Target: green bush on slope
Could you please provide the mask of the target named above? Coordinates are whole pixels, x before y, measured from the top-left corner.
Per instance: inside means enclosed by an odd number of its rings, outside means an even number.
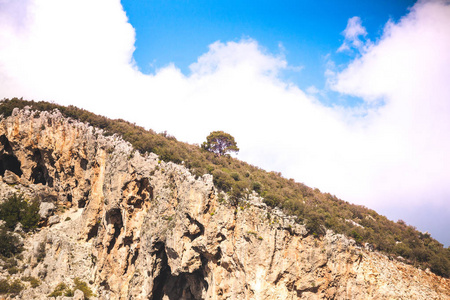
[[[39,204],[35,202],[28,203],[23,197],[22,195],[13,194],[0,204],[0,220],[6,222],[0,228],[0,255],[3,257],[9,258],[24,251],[18,237],[10,232],[14,230],[17,224],[20,222],[23,230],[28,231],[36,228],[39,220]],[[14,272],[15,268],[11,268],[8,270],[11,274]]]
[[[0,229],[0,257],[4,257],[9,258],[23,251],[23,247],[20,246],[20,242],[18,237],[7,231],[6,228],[2,227]]]
[[[5,225],[9,230],[13,230],[19,222],[22,224],[22,228],[25,232],[36,228],[40,217],[39,212],[39,204],[37,201],[27,202],[23,196],[23,195],[14,194],[0,204],[0,219],[5,221]]]

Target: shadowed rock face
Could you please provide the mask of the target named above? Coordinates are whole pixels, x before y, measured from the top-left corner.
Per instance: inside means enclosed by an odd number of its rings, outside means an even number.
[[[155,154],[142,156],[117,137],[104,137],[100,131],[81,123],[63,118],[58,112],[37,113],[26,109],[14,111],[13,115],[0,123],[0,172],[3,176],[7,170],[18,176],[18,184],[12,185],[0,181],[0,195],[2,199],[13,192],[23,192],[27,197],[40,199],[44,218],[51,218],[51,214],[57,214],[60,218],[24,240],[26,250],[19,266],[24,266],[24,272],[11,277],[32,276],[41,278],[42,284],[35,288],[27,288],[18,297],[22,299],[46,299],[60,281],[71,284],[76,276],[88,283],[98,298],[103,299],[394,299],[450,299],[450,282],[433,274],[396,261],[389,260],[386,256],[357,247],[354,241],[329,231],[324,238],[319,240],[307,235],[305,228],[277,210],[269,210],[256,195],[252,195],[240,209],[220,201],[209,174],[195,179],[185,167],[170,163],[160,162]],[[45,247],[46,257],[38,259],[40,247]],[[0,275],[6,277],[5,270]]]
[[[5,135],[1,135],[3,136],[0,136],[0,149],[1,153],[0,158],[0,175],[4,177],[6,171],[8,170],[17,175],[20,176],[22,175],[21,167],[20,163],[17,158],[13,154],[13,152],[10,144],[8,140]]]

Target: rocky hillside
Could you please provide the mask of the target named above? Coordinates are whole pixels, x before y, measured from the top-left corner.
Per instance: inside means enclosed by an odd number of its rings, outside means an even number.
[[[40,228],[25,234],[18,225],[15,235],[19,236],[25,250],[13,259],[18,263],[14,271],[7,267],[9,259],[3,258],[3,268],[0,274],[3,283],[25,287],[4,295],[21,299],[47,299],[51,296],[62,297],[67,293],[66,299],[219,299],[450,299],[450,280],[413,267],[373,251],[370,246],[360,247],[351,239],[328,230],[323,238],[315,238],[301,225],[278,210],[266,206],[255,193],[235,207],[228,202],[227,195],[214,188],[212,176],[195,177],[184,166],[162,161],[154,154],[141,155],[119,137],[105,137],[100,130],[80,122],[65,118],[58,112],[41,112],[15,109],[11,116],[0,120],[0,174],[0,199],[6,199],[12,195],[22,193],[26,199],[40,201]]]

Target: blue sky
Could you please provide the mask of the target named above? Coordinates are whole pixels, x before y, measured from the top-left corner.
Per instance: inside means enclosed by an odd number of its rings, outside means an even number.
[[[180,140],[199,145],[212,130],[224,130],[234,136],[240,149],[238,158],[267,170],[280,172],[286,177],[335,195],[344,200],[369,207],[395,221],[401,219],[423,231],[428,231],[443,244],[450,245],[450,156],[450,88],[450,0],[394,1],[131,1],[109,0],[0,0],[0,98],[20,97],[77,106],[111,118],[122,118],[158,132],[166,131]]]
[[[303,89],[313,85],[322,90],[325,86],[326,61],[331,58],[338,65],[347,63],[356,55],[355,51],[342,53],[335,53],[345,39],[342,33],[350,17],[359,16],[367,30],[367,38],[374,41],[380,37],[387,20],[398,21],[416,1],[397,0],[367,1],[253,1],[166,1],[122,0],[121,2],[131,23],[136,31],[136,49],[133,56],[141,71],[145,73],[153,73],[157,69],[173,63],[186,75],[190,74],[189,66],[202,54],[207,51],[207,46],[216,41],[238,41],[243,38],[251,38],[257,40],[260,45],[272,53],[284,55],[293,69],[285,70],[283,75],[286,80],[291,81]]]

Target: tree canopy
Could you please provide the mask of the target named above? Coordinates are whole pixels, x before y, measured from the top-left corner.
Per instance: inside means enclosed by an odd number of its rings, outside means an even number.
[[[206,150],[217,154],[220,156],[222,156],[228,152],[238,152],[239,150],[235,141],[234,137],[229,134],[222,131],[212,131],[207,137],[207,141],[202,144],[202,148]]]

